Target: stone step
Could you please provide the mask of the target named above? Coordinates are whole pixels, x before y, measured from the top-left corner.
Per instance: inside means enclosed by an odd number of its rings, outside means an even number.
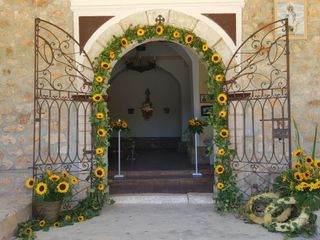
[[[156,193],[148,194],[115,194],[110,196],[114,201],[115,199],[115,204],[171,204],[213,204],[213,193],[198,193],[176,194],[162,194]]]
[[[137,178],[141,179],[150,178],[192,178],[192,173],[196,172],[193,170],[154,170],[150,171],[146,170],[148,171],[126,171],[120,172],[128,179],[132,179]],[[203,177],[209,177],[213,176],[213,170],[211,169],[204,169],[199,171],[203,174]],[[119,172],[115,171],[109,171],[109,178],[113,178]]]
[[[113,179],[114,173],[110,174],[109,176],[111,180],[110,187],[110,193],[113,194],[138,193],[177,193],[200,192],[208,193],[212,192],[213,184],[213,177],[211,171],[204,171],[202,177],[194,178],[192,176],[193,171],[184,170],[182,171],[156,171],[124,172],[125,179]]]
[[[31,218],[32,212],[31,196],[27,196],[23,195],[22,196],[16,195],[11,196],[6,194],[1,194],[0,197],[0,240],[8,240],[12,238],[17,228],[17,224],[28,220]]]

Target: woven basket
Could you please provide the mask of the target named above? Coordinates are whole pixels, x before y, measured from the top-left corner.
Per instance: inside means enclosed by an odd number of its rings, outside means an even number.
[[[61,202],[59,201],[55,201],[57,202],[36,202],[34,205],[34,216],[40,216],[44,217],[47,221],[53,222],[57,220],[58,220],[59,215],[61,207]]]

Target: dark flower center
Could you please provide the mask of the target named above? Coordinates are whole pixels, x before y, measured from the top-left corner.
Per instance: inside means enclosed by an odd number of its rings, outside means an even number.
[[[97,175],[102,175],[102,171],[100,170],[98,170],[97,173]]]
[[[65,184],[61,184],[60,187],[61,190],[65,190],[66,189],[66,185]]]
[[[45,187],[44,189],[44,186],[40,186],[39,189],[40,191],[44,191]]]

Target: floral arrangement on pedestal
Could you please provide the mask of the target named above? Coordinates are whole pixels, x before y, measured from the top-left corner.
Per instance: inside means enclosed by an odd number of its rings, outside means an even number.
[[[207,124],[205,121],[195,118],[188,120],[188,128],[187,126],[186,132],[193,135],[196,134],[201,134],[203,132],[203,128],[208,125]]]
[[[251,198],[246,205],[248,219],[255,223],[263,225],[270,231],[279,232],[285,232],[289,236],[295,236],[300,234],[313,235],[316,230],[316,222],[317,216],[312,212],[320,209],[320,159],[316,159],[316,151],[317,125],[315,130],[312,153],[309,155],[304,151],[301,145],[299,132],[296,123],[294,122],[295,130],[296,128],[297,149],[292,153],[295,160],[291,168],[282,172],[275,180],[273,190],[275,192],[260,194]],[[257,212],[255,206],[260,205],[267,200],[267,204],[264,203],[263,211]]]
[[[128,124],[126,121],[119,119],[116,121],[111,122],[112,130],[115,131],[120,131],[118,130],[125,131],[129,131]]]

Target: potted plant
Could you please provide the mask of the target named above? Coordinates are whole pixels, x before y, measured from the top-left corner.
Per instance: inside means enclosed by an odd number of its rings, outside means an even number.
[[[30,178],[26,180],[26,187],[34,190],[33,207],[34,211],[34,215],[44,217],[47,221],[53,222],[57,220],[59,215],[60,209],[63,201],[70,199],[72,195],[72,191],[71,186],[77,184],[78,180],[75,176],[71,176],[69,172],[65,171],[61,171],[60,173],[52,171],[48,169],[41,175],[37,176],[34,178]]]

